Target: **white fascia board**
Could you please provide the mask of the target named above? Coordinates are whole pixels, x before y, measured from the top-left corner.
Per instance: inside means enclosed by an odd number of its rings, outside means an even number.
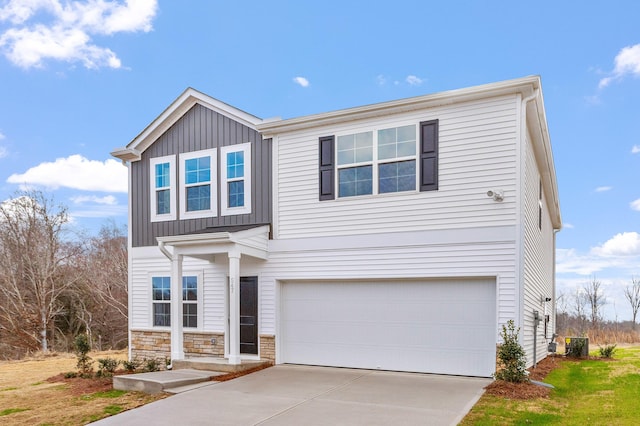
[[[174,101],[151,123],[124,148],[137,151],[141,154],[167,130],[174,124],[188,111],[196,104],[200,104],[205,107],[228,117],[250,128],[256,129],[257,125],[263,121],[261,119],[216,99],[196,90],[192,88],[188,88]]]
[[[113,157],[120,159],[123,163],[135,161],[139,161],[141,158],[141,153],[135,149],[123,148],[119,148],[115,150],[110,153]]]
[[[527,125],[531,132],[533,141],[533,147],[542,180],[546,200],[547,204],[550,208],[550,215],[553,228],[559,230],[562,226],[561,214],[555,167],[547,123],[542,91],[540,86],[539,91],[534,101],[527,105]]]
[[[278,121],[265,121],[257,125],[257,130],[261,132],[266,139],[276,135],[320,126],[333,125],[346,122],[404,113],[411,111],[473,100],[518,93],[522,93],[525,97],[533,93],[535,89],[540,87],[540,76],[531,76],[522,78],[498,82],[467,88],[453,90],[415,97],[357,107]]]

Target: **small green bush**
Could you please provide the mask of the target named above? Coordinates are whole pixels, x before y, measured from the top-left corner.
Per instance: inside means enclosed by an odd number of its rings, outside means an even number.
[[[113,358],[100,358],[102,359],[97,359],[98,363],[98,370],[96,374],[99,377],[112,377],[121,361]]]
[[[137,359],[133,359],[129,361],[122,361],[123,368],[128,372],[131,373],[135,372],[139,367],[140,369],[141,362]]]
[[[605,345],[604,347],[600,347],[599,350],[600,356],[603,358],[613,358],[614,355],[616,351],[617,344],[612,344],[614,345]]]
[[[72,378],[76,378],[78,375],[78,373],[73,371],[68,372],[64,373],[64,378],[68,378],[66,379]]]
[[[153,359],[145,359],[144,362],[144,371],[147,372],[152,372],[159,371],[160,369],[160,364],[158,360],[151,358]]]
[[[567,357],[577,358],[581,358],[584,348],[585,350],[586,340],[580,339],[572,339],[570,348],[566,354]]]
[[[526,358],[524,350],[518,341],[518,335],[520,328],[516,329],[513,320],[509,320],[506,326],[503,324],[501,335],[503,342],[498,349],[498,357],[503,367],[495,373],[494,377],[499,380],[517,383],[529,381],[528,376],[528,372],[526,369]]]
[[[77,359],[77,367],[79,371],[81,377],[93,377],[93,362],[91,358],[87,355],[91,348],[88,338],[86,334],[81,334],[75,337],[74,344],[74,349]]]

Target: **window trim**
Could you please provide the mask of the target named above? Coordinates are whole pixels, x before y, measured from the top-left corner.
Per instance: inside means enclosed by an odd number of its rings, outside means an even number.
[[[158,303],[171,305],[171,293],[170,294],[169,300],[162,300],[156,301],[153,297],[153,278],[169,278],[169,291],[171,292],[170,283],[171,278],[170,274],[166,275],[160,274],[155,274],[150,276],[148,282],[149,282],[150,298],[149,296],[150,304],[150,311],[149,309],[150,322],[149,323],[152,328],[157,329],[170,329],[170,325],[166,326],[155,325],[154,304]],[[169,314],[169,320],[171,319],[170,312]]]
[[[392,194],[407,193],[415,193],[420,191],[420,181],[419,146],[420,142],[419,133],[420,129],[419,124],[414,121],[406,122],[391,123],[383,125],[356,129],[351,129],[347,132],[336,133],[335,138],[334,159],[335,169],[334,190],[336,199],[347,199],[376,196],[384,196]],[[415,133],[414,155],[410,156],[404,156],[391,158],[379,159],[378,134],[380,130],[393,129],[414,125]],[[379,166],[382,164],[397,163],[412,160],[415,162],[415,186],[413,190],[388,192],[382,193],[379,192]],[[338,141],[341,136],[353,135],[368,132],[372,132],[372,160],[346,164],[339,164],[338,157]],[[340,183],[339,178],[340,174],[340,170],[372,165],[372,192],[367,194],[348,196],[340,196]]]
[[[183,271],[183,278],[195,276],[197,281],[197,300],[195,304],[197,305],[197,327],[183,327],[183,329],[194,331],[204,330],[203,323],[204,316],[203,312],[204,308],[203,301],[203,284],[204,286],[203,278],[204,274],[203,271]],[[154,314],[153,307],[154,303],[165,303],[170,305],[172,295],[170,295],[170,299],[166,301],[154,301],[153,296],[153,278],[167,278],[171,280],[171,272],[166,272],[164,273],[156,273],[150,274],[148,279],[150,295],[149,293],[149,300],[150,305],[149,316],[149,323],[152,329],[169,330],[171,326],[158,326],[154,325]],[[185,302],[182,298],[182,284],[181,287],[180,298],[183,304],[183,322],[184,320],[184,306]],[[193,301],[189,301],[188,303],[193,303]]]
[[[225,216],[243,214],[248,214],[252,212],[251,200],[252,196],[252,181],[251,170],[252,166],[251,151],[251,142],[220,147],[220,190],[221,216]],[[242,150],[244,154],[244,206],[236,207],[229,207],[228,202],[228,183],[237,179],[227,179],[227,154],[230,152],[237,152]]]
[[[190,219],[217,216],[217,148],[203,150],[183,153],[179,154],[180,168],[179,174],[180,208],[180,219]],[[186,161],[190,159],[205,157],[210,157],[210,209],[206,210],[187,211],[187,201],[186,188],[192,186],[198,185],[186,185]]]
[[[155,222],[175,220],[177,219],[176,198],[176,166],[175,155],[167,156],[151,158],[149,162],[150,166],[150,189],[149,193],[150,201],[150,221]],[[155,187],[156,183],[156,178],[155,169],[157,164],[169,163],[169,185],[168,190],[170,191],[169,204],[170,202],[169,208],[170,212],[167,214],[157,214],[157,195],[158,189]]]

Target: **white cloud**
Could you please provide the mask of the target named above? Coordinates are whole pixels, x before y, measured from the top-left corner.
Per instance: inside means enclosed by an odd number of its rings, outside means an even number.
[[[617,234],[600,246],[591,249],[591,253],[596,255],[605,257],[626,256],[640,256],[640,234],[633,232],[625,232]]]
[[[384,75],[380,74],[376,77],[377,84],[381,86],[385,85],[387,81],[386,77]]]
[[[599,88],[606,88],[613,80],[620,79],[628,75],[640,76],[640,44],[635,45],[622,48],[616,56],[614,60],[615,65],[614,69],[610,75],[601,79],[599,83]]]
[[[13,26],[0,34],[0,51],[14,64],[23,68],[42,67],[45,60],[51,59],[73,63],[79,62],[89,69],[103,67],[119,68],[123,65],[116,54],[108,48],[93,44],[92,35],[112,35],[119,32],[151,31],[153,19],[157,10],[157,0],[135,0],[113,1],[102,0],[68,1],[63,3],[59,0],[9,0],[0,10],[0,22],[10,22]]]
[[[595,189],[595,192],[606,192],[611,190],[613,188],[610,186],[600,186]]]
[[[7,179],[8,183],[27,185],[38,185],[53,189],[61,187],[90,191],[119,192],[127,192],[127,169],[118,161],[110,159],[103,162],[94,160],[89,160],[78,154],[63,158],[59,158],[52,162],[45,162],[31,168],[22,174],[13,174]]]
[[[414,86],[418,86],[422,84],[424,80],[414,75],[408,75],[405,80],[409,85]]]
[[[634,154],[640,153],[640,145],[634,145],[632,148],[631,153]]]
[[[75,204],[79,204],[92,203],[106,205],[117,205],[118,203],[116,197],[109,195],[103,197],[99,197],[94,195],[88,196],[79,196],[71,197],[70,200]]]
[[[0,134],[0,140],[4,140],[6,137],[1,131]]]
[[[638,199],[630,203],[630,206],[633,210],[640,211],[640,199]]]
[[[563,222],[562,227],[568,229],[573,229],[575,228],[573,224],[569,223],[564,223]]]
[[[298,76],[298,77],[293,78],[293,80],[294,82],[302,87],[308,87],[310,83],[309,82],[305,77]]]

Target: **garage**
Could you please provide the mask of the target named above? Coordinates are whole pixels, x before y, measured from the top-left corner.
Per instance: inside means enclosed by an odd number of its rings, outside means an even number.
[[[494,279],[433,280],[290,282],[282,283],[280,293],[279,362],[285,363],[386,370],[488,377],[495,371],[496,323],[496,287]]]

